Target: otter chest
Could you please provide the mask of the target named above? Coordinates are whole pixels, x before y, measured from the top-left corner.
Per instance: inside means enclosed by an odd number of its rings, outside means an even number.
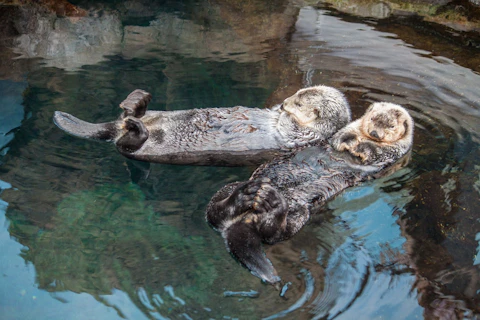
[[[275,124],[275,113],[269,110],[263,110],[255,108],[237,107],[235,108],[224,108],[201,110],[195,113],[190,122],[184,125],[180,124],[183,128],[176,127],[175,131],[184,137],[190,149],[192,142],[200,150],[226,150],[243,151],[263,149],[276,149],[280,147],[279,136]]]

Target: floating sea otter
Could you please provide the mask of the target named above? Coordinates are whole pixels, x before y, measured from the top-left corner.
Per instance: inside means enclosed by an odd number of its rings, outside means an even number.
[[[360,158],[363,164],[378,164],[391,161],[411,148],[413,124],[410,115],[400,106],[391,103],[379,102],[371,105],[360,119],[354,121],[343,128],[331,139],[331,144],[333,148],[339,151],[348,150],[351,154]]]
[[[261,242],[271,244],[288,239],[300,230],[308,220],[311,214],[319,212],[326,202],[344,189],[366,180],[390,173],[396,168],[406,164],[413,139],[413,120],[405,109],[392,103],[374,103],[362,118],[349,124],[334,135],[330,145],[311,146],[283,157],[279,157],[259,167],[247,182],[237,182],[226,185],[213,196],[206,210],[206,219],[216,229],[221,232],[229,251],[256,276],[269,283],[276,285],[280,280],[274,268],[263,252]]]
[[[119,105],[124,111],[118,120],[112,122],[95,124],[88,123],[66,113],[56,111],[54,117],[55,124],[66,132],[82,138],[113,142],[121,154],[129,158],[145,161],[164,163],[210,165],[238,165],[257,164],[290,149],[304,146],[328,139],[336,132],[350,121],[351,116],[349,106],[343,94],[334,88],[323,86],[316,86],[300,90],[281,104],[271,109],[263,109],[242,107],[197,109],[177,111],[147,111],[147,106],[151,99],[151,94],[141,90],[135,90]]]

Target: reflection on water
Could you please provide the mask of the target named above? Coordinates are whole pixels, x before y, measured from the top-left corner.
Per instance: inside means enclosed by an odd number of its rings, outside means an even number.
[[[480,120],[478,50],[466,49],[412,28],[406,20],[374,20],[345,15],[329,9],[304,6],[286,0],[237,2],[225,1],[153,2],[140,0],[116,2],[78,1],[80,12],[51,10],[38,6],[0,6],[3,18],[0,61],[0,150],[0,245],[3,253],[0,269],[3,279],[0,289],[0,312],[9,319],[121,318],[136,319],[241,319],[245,318],[350,319],[363,315],[366,319],[473,318],[480,313],[479,240],[480,153],[478,124]],[[110,145],[97,144],[67,136],[53,125],[51,118],[54,110],[66,111],[90,122],[113,120],[118,114],[117,104],[132,90],[139,87],[153,93],[151,109],[172,110],[218,106],[269,106],[282,100],[302,86],[321,83],[337,87],[347,95],[357,118],[372,101],[385,100],[405,105],[416,119],[415,145],[410,165],[391,176],[350,189],[329,203],[327,209],[290,240],[265,248],[285,283],[285,300],[271,287],[259,282],[229,256],[220,237],[204,222],[204,209],[211,196],[226,183],[246,179],[254,168],[230,168],[148,165],[124,159]],[[377,18],[388,13],[382,4]]]

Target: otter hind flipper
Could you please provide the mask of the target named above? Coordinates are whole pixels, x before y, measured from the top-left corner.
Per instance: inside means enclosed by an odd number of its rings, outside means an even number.
[[[130,93],[127,97],[120,105],[120,106],[124,111],[121,118],[125,118],[129,116],[137,118],[143,117],[152,98],[151,94],[141,89],[137,89]]]
[[[66,132],[74,136],[86,139],[101,141],[113,141],[116,137],[118,133],[118,130],[115,122],[101,123],[95,124],[84,121],[77,118],[65,112],[55,111],[53,118],[54,123],[61,129]]]
[[[264,281],[277,287],[281,280],[271,262],[266,256],[265,252],[263,250],[261,237],[254,226],[243,219],[232,225],[227,229],[223,231],[223,236],[225,240],[228,251],[243,265],[250,270],[252,274],[258,277]]]
[[[117,149],[123,154],[127,155],[141,148],[144,143],[148,138],[149,134],[148,130],[140,119],[131,116],[127,116],[123,121],[123,127],[126,131],[116,142]]]

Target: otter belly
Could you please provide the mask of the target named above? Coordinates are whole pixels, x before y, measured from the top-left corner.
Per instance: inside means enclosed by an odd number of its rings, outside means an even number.
[[[278,112],[266,109],[236,107],[234,108],[222,108],[198,109],[168,112],[150,111],[140,118],[149,133],[149,137],[138,150],[131,152],[120,152],[130,158],[152,162],[183,164],[210,165],[254,165],[270,159],[282,153],[286,143],[276,128],[278,117]]]

